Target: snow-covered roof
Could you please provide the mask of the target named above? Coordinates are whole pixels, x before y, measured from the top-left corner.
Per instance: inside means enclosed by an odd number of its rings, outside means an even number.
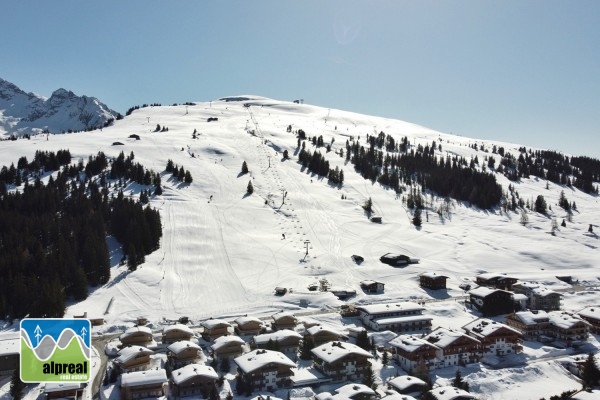
[[[364,356],[368,358],[372,358],[371,353],[352,343],[344,343],[333,341],[314,348],[311,350],[312,354],[328,363],[335,362],[341,358],[351,354]]]
[[[373,280],[364,280],[360,282],[361,287],[362,286],[369,286],[379,284],[383,284],[384,283]]]
[[[452,400],[459,399],[463,400],[470,399],[477,399],[472,394],[461,389],[451,386],[443,386],[431,390],[430,393],[438,400]]]
[[[282,311],[278,313],[272,315],[273,320],[276,321],[283,318],[291,318],[296,319],[296,318],[293,313],[284,311]]]
[[[233,321],[239,326],[242,326],[251,322],[256,322],[262,325],[263,323],[263,321],[256,317],[246,316],[242,316],[244,317],[239,317]]]
[[[120,350],[118,353],[119,356],[115,359],[115,362],[120,363],[125,363],[135,358],[140,354],[147,355],[151,355],[155,352],[142,346],[130,346]]]
[[[424,339],[411,335],[400,335],[388,342],[391,346],[399,348],[404,350],[408,352],[413,352],[424,346],[432,347],[438,349],[436,345],[431,343]]]
[[[281,341],[288,338],[295,338],[302,339],[302,335],[297,332],[288,329],[279,330],[271,333],[262,334],[254,336],[253,340],[257,345],[265,344],[269,342],[269,340],[276,341]]]
[[[468,292],[470,295],[474,295],[474,296],[483,298],[495,292],[499,291],[499,289],[495,289],[483,286],[480,286],[480,287],[473,289]]]
[[[82,383],[70,382],[61,382],[57,383],[46,383],[44,387],[44,393],[51,393],[70,390],[76,390],[82,388]]]
[[[401,394],[393,390],[390,390],[386,392],[386,396],[382,397],[382,399],[389,400],[417,400],[415,397],[408,395]]]
[[[226,346],[231,343],[237,343],[241,345],[245,344],[245,341],[239,337],[234,335],[230,335],[226,336],[222,336],[218,338],[215,339],[213,344],[211,345],[211,349],[216,351]]]
[[[523,323],[527,325],[531,325],[536,324],[541,322],[545,322],[549,321],[549,317],[547,313],[543,310],[539,310],[535,312],[529,311],[520,311],[515,313],[515,317]]]
[[[487,336],[495,332],[500,329],[505,329],[513,332],[519,335],[522,335],[519,331],[511,327],[501,323],[488,319],[484,318],[480,318],[466,324],[462,327],[466,332],[470,331],[474,332],[478,336]]]
[[[163,383],[167,382],[167,377],[165,369],[150,369],[152,370],[129,372],[131,373],[125,373],[121,375],[121,386],[128,387],[133,387],[145,385],[151,385]]]
[[[457,340],[461,338],[468,338],[468,340],[478,342],[478,340],[471,337],[461,332],[456,331],[441,327],[438,328],[426,336],[425,340],[429,341],[439,347],[442,348],[449,346]]]
[[[326,332],[334,334],[340,337],[345,337],[347,336],[343,334],[337,330],[331,328],[325,327],[321,325],[316,325],[318,326],[313,326],[307,329],[307,333],[312,336],[320,332]]]
[[[374,395],[377,393],[372,389],[364,384],[354,383],[350,383],[352,384],[347,384],[336,389],[335,388],[335,393],[343,396],[346,398],[350,398],[358,394],[363,395]]]
[[[212,367],[206,365],[194,364],[188,364],[188,365],[173,371],[171,376],[173,381],[177,386],[196,376],[200,376],[211,379],[218,379],[218,375]]]
[[[419,275],[420,276],[421,276],[433,279],[448,278],[447,276],[437,274],[436,272],[425,272]]]
[[[211,318],[211,319],[206,320],[201,323],[201,326],[208,329],[212,329],[218,326],[231,326],[231,324],[227,321],[220,319],[215,319]]]
[[[20,339],[18,338],[13,338],[15,339],[10,339],[0,340],[0,356],[3,356],[15,354],[20,354]]]
[[[250,373],[256,370],[272,364],[277,364],[287,366],[291,368],[297,365],[281,352],[263,349],[257,349],[234,359],[234,361],[243,372]]]
[[[190,335],[193,335],[193,332],[191,328],[185,325],[181,324],[174,324],[172,325],[168,325],[163,328],[163,334],[173,331],[179,331],[184,332]]]
[[[587,307],[578,312],[579,315],[583,317],[590,318],[598,320],[600,320],[600,307],[596,306],[592,306],[594,307]],[[1,341],[0,343],[0,348],[1,346]]]
[[[427,386],[426,382],[414,376],[404,375],[403,376],[399,376],[392,379],[387,382],[390,385],[396,388],[397,390],[402,391],[414,385],[420,385]]]
[[[138,326],[127,329],[123,334],[120,335],[120,340],[122,340],[137,334],[141,332],[146,334],[152,336],[152,332],[151,329],[145,326]]]
[[[192,348],[197,350],[201,350],[201,347],[195,343],[194,343],[190,341],[180,341],[173,343],[167,347],[167,350],[171,351],[173,353],[178,354],[183,351],[189,348]]]
[[[479,278],[486,279],[486,280],[498,278],[509,279],[517,279],[513,277],[505,274],[503,274],[490,272],[488,273],[482,273],[476,276]]]
[[[564,329],[569,329],[580,323],[584,323],[585,325],[589,325],[589,323],[574,315],[569,313],[558,311],[552,311],[548,313],[548,316],[553,325],[559,328]]]
[[[513,293],[512,296],[513,300],[518,301],[524,301],[528,300],[528,299],[527,295],[518,293]]]
[[[363,311],[371,315],[383,314],[391,312],[400,311],[420,311],[425,309],[418,304],[413,302],[401,302],[399,303],[376,304],[356,306],[356,309]]]

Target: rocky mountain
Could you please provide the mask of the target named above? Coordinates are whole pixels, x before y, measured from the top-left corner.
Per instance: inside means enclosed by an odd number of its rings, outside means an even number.
[[[114,111],[94,97],[78,96],[72,92],[61,88],[53,92],[49,99],[33,93],[27,93],[12,83],[0,78],[0,136],[20,136],[25,134],[38,133],[46,130],[56,133],[96,129],[108,125],[117,117],[118,113]]]

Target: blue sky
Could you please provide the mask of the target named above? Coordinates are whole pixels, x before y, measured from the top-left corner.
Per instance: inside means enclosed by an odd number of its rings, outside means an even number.
[[[78,93],[94,96],[122,114],[129,106],[157,102],[164,104],[211,100],[228,95],[252,94],[287,100],[302,98],[310,104],[405,120],[445,132],[477,138],[499,140],[600,158],[600,35],[600,2],[595,0],[401,1],[304,0],[300,1],[196,1],[121,0],[91,1],[4,0],[3,5],[0,76],[26,90],[48,96],[60,86]]]

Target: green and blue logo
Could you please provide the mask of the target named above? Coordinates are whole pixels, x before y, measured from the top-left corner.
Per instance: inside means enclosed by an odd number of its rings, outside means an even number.
[[[32,318],[22,320],[20,326],[21,348],[20,352],[21,362],[20,375],[22,381],[28,383],[51,382],[89,382],[91,375],[90,370],[91,348],[91,325],[88,319],[58,319],[44,318],[38,319]]]

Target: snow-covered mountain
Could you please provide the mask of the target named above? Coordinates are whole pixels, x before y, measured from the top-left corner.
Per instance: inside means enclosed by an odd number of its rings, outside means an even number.
[[[146,316],[155,328],[164,321],[188,316],[194,323],[211,317],[231,319],[244,314],[266,317],[281,309],[297,312],[331,310],[329,314],[317,317],[321,323],[342,330],[359,321],[343,320],[337,310],[343,303],[330,292],[309,291],[308,287],[324,278],[334,287],[357,291],[347,302],[359,304],[408,300],[425,302],[426,313],[433,318],[433,327],[459,328],[480,316],[462,303],[464,282],[473,286],[478,273],[506,273],[521,280],[540,282],[563,294],[562,307],[568,312],[600,304],[598,262],[600,211],[597,194],[588,194],[572,186],[557,184],[535,177],[510,180],[498,170],[502,157],[493,146],[519,157],[523,145],[453,136],[407,122],[255,96],[240,96],[186,105],[139,108],[101,133],[83,132],[76,135],[35,136],[30,140],[0,141],[0,166],[16,163],[21,155],[32,161],[36,151],[70,149],[74,163],[102,151],[110,158],[135,153],[135,162],[162,174],[163,194],[150,197],[150,205],[160,211],[164,231],[160,246],[133,273],[119,263],[122,256],[119,244],[110,237],[111,279],[106,285],[90,289],[89,298],[69,306],[65,315],[101,316],[108,322],[94,332],[113,332],[132,325],[138,316]],[[541,194],[551,208],[544,214],[528,209],[514,211],[498,206],[486,210],[426,192],[421,228],[412,225],[413,211],[406,206],[407,184],[401,196],[388,187],[362,177],[346,159],[346,142],[366,145],[367,135],[378,135],[381,131],[394,137],[397,144],[406,136],[410,151],[427,145],[438,159],[464,158],[468,163],[478,157],[477,171],[488,169],[507,194],[509,185],[530,205]],[[532,400],[581,385],[557,363],[538,364],[497,371],[483,367],[463,371],[474,391],[488,399],[514,399],[515,387],[531,395],[519,397]],[[344,170],[344,185],[335,185],[309,171],[298,162],[299,151],[297,131],[304,130],[308,139],[321,136],[331,152],[306,140],[305,149],[320,152],[332,168]],[[419,287],[419,274],[432,271],[448,277],[447,290],[433,291]],[[570,352],[534,343],[526,345],[525,358],[533,363],[538,357],[557,356]],[[404,254],[421,261],[396,269],[378,260],[385,253]],[[168,160],[191,172],[194,181],[189,185],[178,181],[165,171]],[[361,291],[360,281],[373,280],[385,283],[384,293],[371,294]],[[369,197],[382,223],[372,223],[362,207]],[[130,182],[123,194],[137,198],[144,187]],[[558,205],[562,193],[578,207],[570,213]],[[32,109],[43,100],[21,92],[13,96],[30,100]],[[447,383],[456,370],[451,369],[448,376],[437,377],[437,383]],[[593,335],[586,351],[600,348]],[[275,296],[274,287],[288,288],[286,295]],[[551,222],[565,218],[566,226],[553,227]],[[365,258],[359,265],[350,258],[354,253]],[[576,284],[568,284],[556,277],[570,276]],[[253,184],[254,193],[247,195],[248,182]],[[249,173],[240,172],[245,160]]]
[[[19,136],[28,133],[33,133],[47,130],[53,133],[88,130],[104,126],[110,120],[114,120],[119,113],[110,109],[96,98],[85,96],[77,96],[72,92],[61,88],[53,92],[49,99],[33,93],[27,93],[15,85],[0,78],[0,137],[11,135]]]

